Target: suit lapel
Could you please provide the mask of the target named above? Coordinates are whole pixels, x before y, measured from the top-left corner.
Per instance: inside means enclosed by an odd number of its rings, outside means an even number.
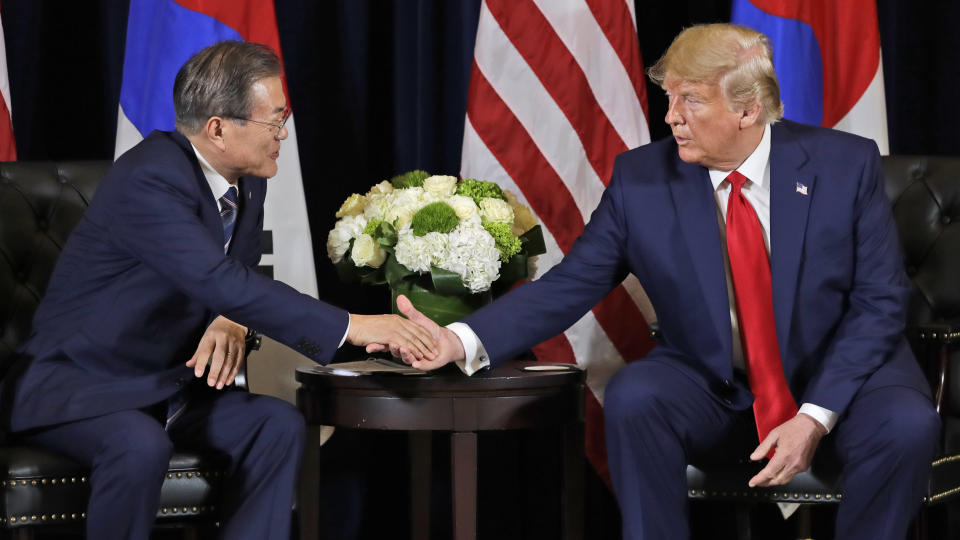
[[[716,202],[711,183],[706,168],[685,163],[677,157],[678,175],[669,184],[680,227],[704,298],[719,339],[724,348],[724,358],[732,358],[730,314]]]
[[[200,213],[201,221],[221,247],[224,243],[223,228],[217,200],[222,194],[213,194],[200,165],[192,146],[187,138],[175,130],[171,134],[173,139],[181,148],[192,165],[200,194]]]
[[[788,125],[777,125],[772,128],[770,161],[771,191],[770,224],[772,291],[776,326],[781,353],[787,349],[791,321],[810,202],[814,194],[816,177],[813,171],[809,170],[807,153],[789,130]]]

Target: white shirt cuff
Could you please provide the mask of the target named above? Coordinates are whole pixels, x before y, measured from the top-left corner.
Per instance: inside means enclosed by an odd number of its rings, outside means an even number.
[[[466,375],[471,376],[476,372],[490,365],[489,357],[486,351],[475,332],[465,323],[455,322],[445,326],[450,330],[460,339],[464,350],[465,356],[464,360],[454,362]]]
[[[798,414],[803,413],[813,418],[826,428],[827,434],[831,431],[837,422],[838,418],[838,414],[828,409],[809,403],[803,403],[798,412]]]
[[[349,314],[348,315],[348,323],[345,331],[342,337],[338,346],[338,349],[343,346],[347,338],[349,331],[351,322],[351,318]]]

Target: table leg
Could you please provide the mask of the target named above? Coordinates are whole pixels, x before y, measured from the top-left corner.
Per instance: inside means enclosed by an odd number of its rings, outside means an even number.
[[[411,540],[428,540],[430,536],[430,511],[431,501],[430,497],[431,479],[432,444],[432,432],[426,431],[411,431],[408,435],[408,445],[410,457],[411,514]]]
[[[451,451],[454,533],[454,540],[475,540],[477,527],[477,434],[473,432],[454,432],[451,436]]]
[[[584,530],[584,468],[585,464],[584,455],[584,422],[577,422],[563,427],[563,460],[562,519],[563,523],[562,538],[566,540],[582,540]]]
[[[321,425],[307,425],[307,438],[301,471],[298,493],[298,512],[300,536],[300,540],[319,540],[320,459],[321,435]]]

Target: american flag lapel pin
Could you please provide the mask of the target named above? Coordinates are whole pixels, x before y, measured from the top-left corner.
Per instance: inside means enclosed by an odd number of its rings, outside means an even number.
[[[796,192],[802,194],[800,195],[807,196],[808,194],[808,187],[804,184],[797,182],[796,185]]]

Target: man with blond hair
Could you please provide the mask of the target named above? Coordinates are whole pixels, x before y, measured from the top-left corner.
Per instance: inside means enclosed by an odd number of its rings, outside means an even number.
[[[901,539],[920,504],[939,429],[927,385],[903,335],[909,288],[884,187],[879,152],[872,141],[841,132],[784,121],[769,41],[764,35],[737,25],[717,24],[691,27],[680,34],[649,74],[667,92],[672,137],[618,155],[611,181],[584,232],[561,263],[543,276],[446,329],[433,326],[403,301],[400,308],[441,338],[441,355],[434,361],[405,360],[427,369],[455,360],[469,373],[490,362],[500,362],[570,326],[632,271],[642,284],[658,314],[661,345],[615,374],[603,395],[610,475],[622,511],[624,539],[681,539],[689,537],[684,469],[688,463],[772,456],[748,487],[781,485],[809,467],[815,454],[833,454],[843,468],[844,496],[836,522],[837,539]]]

